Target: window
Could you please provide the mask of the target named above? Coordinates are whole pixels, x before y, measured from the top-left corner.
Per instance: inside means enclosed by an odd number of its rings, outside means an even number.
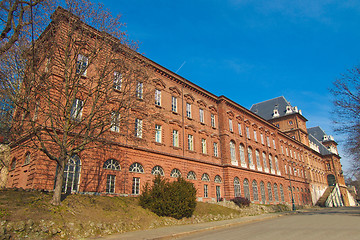
[[[221,183],[222,181],[221,177],[218,175],[216,175],[214,181],[216,183]]]
[[[273,172],[274,171],[272,161],[272,157],[273,156],[269,155],[269,168],[270,172]]]
[[[247,167],[247,165],[245,159],[244,147],[241,143],[239,146],[240,160],[242,168],[243,167]]]
[[[257,133],[255,129],[253,133],[254,133],[254,141],[257,142]]]
[[[265,204],[266,200],[265,189],[264,183],[262,180],[260,183],[261,200],[262,204]]]
[[[172,97],[172,112],[175,112],[176,114],[177,110],[177,98],[173,96]]]
[[[171,171],[171,172],[170,176],[174,178],[176,178],[181,177],[181,173],[180,170],[179,170],[175,168]]]
[[[293,121],[291,120],[287,123],[289,123],[289,125],[293,125]]]
[[[144,170],[142,165],[136,162],[132,164],[129,168],[129,172],[140,173],[144,173]]]
[[[186,103],[186,115],[189,119],[190,118],[192,117],[191,112],[191,104],[190,103]]]
[[[151,174],[156,175],[164,176],[164,171],[162,167],[160,166],[156,166],[152,169]]]
[[[161,106],[161,90],[155,89],[155,105],[160,106]]]
[[[283,146],[281,144],[281,153],[284,154]]]
[[[218,157],[218,146],[217,142],[214,142],[213,145],[213,152],[215,157]]]
[[[246,178],[243,183],[244,190],[244,194],[245,198],[248,198],[246,199],[251,200],[250,196],[249,183],[249,182]]]
[[[276,151],[276,149],[275,138],[274,140],[273,138],[273,146]]]
[[[187,175],[187,179],[192,180],[196,180],[196,176],[195,172],[191,171],[189,171]]]
[[[206,184],[204,184],[204,198],[208,198],[208,185]]]
[[[278,160],[277,156],[275,156],[275,168],[277,173],[279,173],[279,169]]]
[[[255,180],[253,180],[252,185],[253,195],[253,199],[254,201],[258,201],[259,200],[258,196],[258,192],[257,183]]]
[[[178,131],[177,130],[173,130],[173,146],[175,147],[179,147],[179,140]]]
[[[107,176],[106,189],[106,193],[114,193],[115,191],[115,175],[112,175],[108,174]]]
[[[215,128],[216,126],[215,119],[215,115],[213,114],[211,114],[211,127]]]
[[[115,132],[119,132],[120,126],[120,116],[119,112],[115,111],[114,110],[111,114],[111,125],[110,130]]]
[[[136,90],[136,97],[139,99],[143,99],[143,83],[138,81],[137,83]]]
[[[266,154],[264,151],[262,154],[263,160],[263,164],[265,171],[268,169],[267,164]]]
[[[230,149],[231,161],[236,161],[235,147],[235,143],[234,141],[230,141]]]
[[[80,159],[78,155],[73,155],[69,160],[64,169],[64,174],[62,190],[64,193],[68,193],[77,192],[78,190],[79,181],[81,165]]]
[[[253,166],[254,166],[253,160],[252,157],[252,150],[249,146],[247,150],[248,154],[248,160],[250,167]]]
[[[256,149],[255,153],[256,159],[257,169],[261,171],[262,169],[260,159],[260,154],[258,150]]]
[[[206,139],[201,139],[201,146],[202,152],[203,154],[207,154]]]
[[[162,126],[160,125],[155,124],[155,142],[160,143],[162,142]]]
[[[272,190],[272,188],[270,182],[267,184],[268,191],[268,195],[269,201],[273,201]]]
[[[200,108],[199,110],[199,114],[200,122],[203,123],[204,123],[204,110]]]
[[[327,170],[331,171],[329,170],[331,170],[331,166],[330,163],[327,163],[326,166],[327,166]]]
[[[276,183],[274,183],[274,193],[275,201],[279,201],[278,188]]]
[[[264,146],[264,137],[262,133],[260,133],[261,141],[261,142]]]
[[[235,177],[234,180],[234,196],[237,197],[241,197],[241,192],[240,181],[238,177]]]
[[[284,164],[285,174],[288,174],[287,167],[287,165],[285,165]]]
[[[135,120],[135,136],[139,138],[142,138],[142,120],[137,118]]]
[[[29,164],[31,160],[31,156],[29,152],[27,154],[26,152],[25,158],[24,165]]]
[[[210,178],[208,174],[206,173],[204,173],[201,178],[202,182],[203,181],[209,182],[210,180]]]
[[[249,140],[250,138],[250,134],[249,127],[246,127],[246,135]]]
[[[269,136],[266,137],[267,142],[267,146],[270,147],[270,143]]]
[[[116,71],[114,73],[113,88],[120,91],[122,86],[122,74]]]
[[[230,132],[233,132],[233,126],[232,119],[229,119],[229,128]]]
[[[242,132],[241,125],[242,124],[238,123],[238,131],[240,136],[242,136]]]
[[[71,118],[76,121],[81,121],[82,116],[83,102],[82,100],[75,98],[77,99],[74,99],[71,110]]]
[[[284,195],[283,186],[284,185],[280,184],[280,190],[281,202],[282,202],[286,201],[284,199]]]
[[[79,54],[77,59],[76,66],[76,74],[79,74],[83,76],[87,76],[86,75],[88,64],[88,57],[85,56],[81,54]]]
[[[113,170],[119,170],[121,169],[120,166],[119,162],[116,160],[112,159],[108,159],[107,162],[106,160],[103,166],[104,169]]]
[[[193,137],[194,136],[189,134],[188,137],[188,150],[193,151],[194,151]]]
[[[132,188],[132,194],[137,195],[140,193],[140,178],[136,177],[133,177]]]

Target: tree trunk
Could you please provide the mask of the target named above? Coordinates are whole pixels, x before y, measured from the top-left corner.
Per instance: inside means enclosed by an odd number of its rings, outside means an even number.
[[[51,201],[51,204],[57,206],[59,206],[61,203],[61,197],[63,180],[65,161],[65,159],[61,160],[60,159],[60,164],[58,165],[58,169],[57,173],[56,180],[53,197]]]

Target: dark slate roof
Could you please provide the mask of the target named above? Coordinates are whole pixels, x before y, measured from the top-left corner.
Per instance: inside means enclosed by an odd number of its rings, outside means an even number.
[[[313,142],[315,144],[319,147],[319,150],[321,155],[325,155],[332,154],[324,145],[313,136],[310,134],[307,136],[309,137],[309,141]]]
[[[310,134],[320,142],[324,141],[323,140],[323,138],[326,134],[318,125],[317,127],[307,128],[308,133],[310,136]]]
[[[255,104],[254,103],[250,109],[250,111],[251,111],[258,115],[266,120],[269,120],[275,118],[273,117],[274,109],[278,109],[279,116],[277,117],[281,117],[286,115],[286,106],[290,106],[293,112],[293,113],[297,112],[286,99],[282,96],[280,97],[279,97],[262,102]]]

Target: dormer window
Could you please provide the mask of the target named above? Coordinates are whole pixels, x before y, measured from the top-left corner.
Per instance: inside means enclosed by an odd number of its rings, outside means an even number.
[[[274,109],[273,112],[273,117],[279,117],[280,116],[279,113],[278,109]]]
[[[289,114],[293,112],[291,108],[291,106],[286,106],[286,114]]]

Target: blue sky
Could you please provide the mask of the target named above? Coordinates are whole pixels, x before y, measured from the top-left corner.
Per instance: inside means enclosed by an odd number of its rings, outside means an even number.
[[[140,41],[139,52],[175,73],[185,61],[178,74],[217,95],[224,95],[247,108],[256,103],[283,95],[293,106],[298,106],[308,120],[307,127],[321,126],[327,133],[339,139],[333,132],[331,119],[332,99],[329,90],[333,81],[348,69],[360,63],[360,5],[360,1],[310,0],[252,0],[186,0],[182,1],[162,0],[102,0],[101,2],[115,14],[121,13],[123,22],[127,23],[126,29],[131,39]],[[345,170],[350,167],[340,142],[340,152]]]

